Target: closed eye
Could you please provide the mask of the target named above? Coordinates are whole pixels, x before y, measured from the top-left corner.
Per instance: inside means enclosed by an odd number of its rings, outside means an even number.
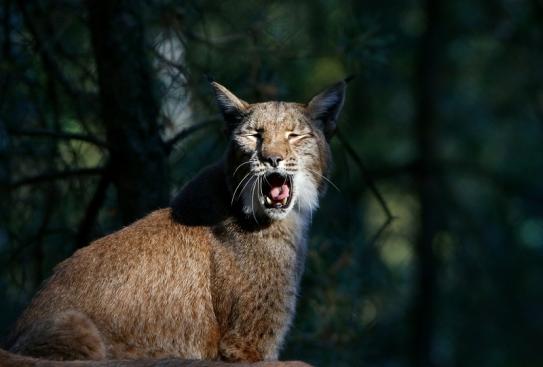
[[[261,137],[261,133],[256,131],[251,131],[253,132],[249,132],[242,135],[242,136],[246,137],[259,138]]]
[[[300,133],[288,132],[287,135],[287,139],[292,142],[300,140],[307,137],[311,136],[311,133]]]

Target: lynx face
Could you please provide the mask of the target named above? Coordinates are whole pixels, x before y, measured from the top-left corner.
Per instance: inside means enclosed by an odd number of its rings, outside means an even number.
[[[335,129],[335,122],[343,103],[344,97],[345,82],[340,82],[313,98],[307,105],[283,102],[269,102],[250,104],[239,99],[224,87],[217,83],[213,83],[218,103],[226,122],[230,140],[230,147],[227,164],[231,181],[231,205],[240,200],[243,212],[256,220],[265,217],[275,220],[283,219],[293,210],[300,212],[310,212],[318,207],[318,197],[325,187],[325,178],[329,170],[330,152],[327,140]]]

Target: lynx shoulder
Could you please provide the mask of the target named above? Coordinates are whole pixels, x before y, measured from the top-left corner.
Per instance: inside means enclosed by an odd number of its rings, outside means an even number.
[[[212,82],[216,99],[225,122],[229,145],[222,160],[204,170],[184,187],[168,208],[156,211],[126,228],[93,242],[57,266],[51,278],[47,281],[18,321],[9,346],[11,352],[37,357],[62,360],[171,357],[248,362],[277,359],[281,345],[294,315],[296,299],[306,251],[306,238],[310,213],[317,208],[319,195],[325,190],[330,161],[328,140],[333,134],[345,95],[345,82],[339,82],[316,96],[307,104],[272,102],[250,104],[240,99],[222,85]]]

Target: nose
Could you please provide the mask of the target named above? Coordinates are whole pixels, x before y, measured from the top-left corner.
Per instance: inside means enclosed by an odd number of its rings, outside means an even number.
[[[279,155],[270,155],[265,157],[264,156],[264,161],[270,163],[272,167],[276,168],[283,159],[283,157]]]

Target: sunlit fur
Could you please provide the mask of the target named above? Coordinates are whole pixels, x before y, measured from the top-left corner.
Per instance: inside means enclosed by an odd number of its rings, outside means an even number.
[[[184,186],[168,208],[161,209],[114,233],[94,241],[59,264],[19,319],[6,345],[11,352],[43,358],[88,360],[161,358],[170,357],[238,362],[253,362],[276,359],[292,322],[307,249],[307,236],[311,211],[317,207],[319,193],[324,192],[329,166],[330,154],[327,140],[331,137],[344,97],[345,82],[340,82],[316,96],[307,105],[278,102],[250,104],[241,100],[221,85],[213,83],[217,102],[225,121],[229,144],[225,158],[204,169]],[[272,170],[269,157],[281,157],[282,161],[274,169],[292,178],[290,202],[278,210],[265,207],[261,189],[265,174]],[[0,366],[4,360],[14,358],[0,352]]]
[[[327,175],[330,157],[328,145],[322,131],[311,120],[305,106],[296,103],[276,102],[266,102],[251,105],[247,110],[244,118],[233,131],[228,161],[232,178],[232,204],[240,199],[243,212],[257,221],[264,217],[276,220],[284,219],[294,210],[297,214],[307,215],[317,208],[319,193],[324,192],[326,181],[322,178]],[[291,177],[291,197],[290,205],[283,209],[265,208],[262,184],[266,174],[277,172]],[[284,158],[275,169],[269,163],[262,159],[263,152],[268,153],[271,151],[278,154]]]

